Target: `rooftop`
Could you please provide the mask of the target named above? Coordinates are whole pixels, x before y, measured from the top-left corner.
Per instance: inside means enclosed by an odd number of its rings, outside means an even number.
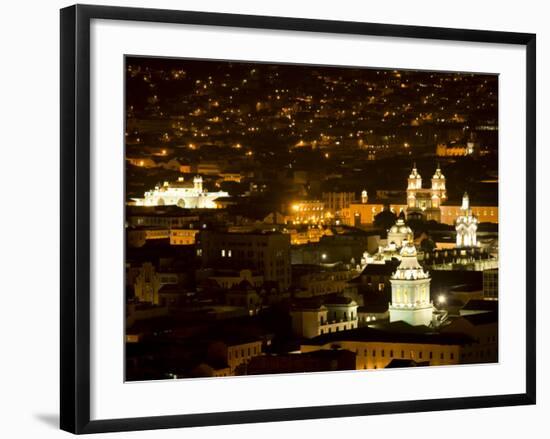
[[[461,334],[428,332],[428,328],[409,327],[413,330],[410,331],[403,325],[410,326],[405,323],[399,326],[408,330],[403,332],[392,329],[393,323],[391,323],[383,326],[379,325],[380,330],[369,327],[363,327],[351,330],[325,334],[303,342],[306,345],[315,345],[319,346],[332,343],[349,341],[364,342],[408,343],[419,344],[452,345],[461,345],[471,343],[473,339]],[[403,322],[396,322],[401,324]]]

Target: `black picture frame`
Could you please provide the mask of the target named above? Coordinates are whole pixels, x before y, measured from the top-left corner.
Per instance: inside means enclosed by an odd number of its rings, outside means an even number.
[[[61,351],[60,428],[76,434],[89,433],[264,422],[372,415],[379,414],[432,411],[535,404],[536,399],[535,304],[536,273],[535,224],[536,179],[535,175],[536,109],[536,35],[527,33],[520,33],[306,19],[118,7],[75,5],[61,10],[61,60],[60,65],[61,111],[60,115],[61,127],[61,243]],[[297,31],[316,33],[348,34],[453,41],[511,44],[526,47],[526,160],[527,164],[526,199],[526,358],[526,392],[515,394],[376,403],[336,405],[217,413],[187,414],[120,419],[90,420],[90,142],[90,23],[92,19],[119,20]]]

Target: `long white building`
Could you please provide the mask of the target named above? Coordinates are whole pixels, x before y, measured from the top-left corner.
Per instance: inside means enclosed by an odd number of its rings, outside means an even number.
[[[162,186],[157,186],[153,189],[144,193],[144,198],[134,198],[133,200],[137,206],[152,206],[175,205],[182,208],[217,208],[215,201],[216,199],[230,196],[226,191],[210,192],[203,188],[203,181],[201,176],[196,176],[192,182],[185,182],[182,176],[175,182],[170,183],[166,181]]]

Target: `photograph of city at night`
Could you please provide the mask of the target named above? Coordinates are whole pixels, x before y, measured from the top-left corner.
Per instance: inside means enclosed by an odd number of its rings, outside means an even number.
[[[132,381],[301,373],[459,365],[498,362],[498,74],[425,71],[376,68],[126,56],[125,63],[125,380]]]

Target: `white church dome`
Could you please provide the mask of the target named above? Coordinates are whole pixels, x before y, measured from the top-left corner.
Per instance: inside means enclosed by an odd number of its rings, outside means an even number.
[[[411,228],[407,226],[402,218],[398,218],[398,219],[394,225],[390,228],[388,232],[391,234],[402,234],[406,235],[411,234],[413,233]]]

